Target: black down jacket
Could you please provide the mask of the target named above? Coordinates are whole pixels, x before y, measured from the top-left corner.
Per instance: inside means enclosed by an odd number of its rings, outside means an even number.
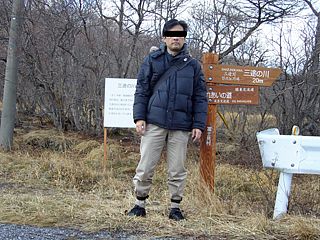
[[[199,129],[203,131],[205,129],[207,110],[207,93],[205,79],[199,62],[195,59],[193,59],[183,67],[179,69],[164,81],[153,91],[154,86],[167,67],[166,59],[166,48],[163,47],[158,50],[150,54],[145,58],[138,75],[133,110],[133,115],[134,121],[143,120],[147,122],[169,130],[179,130],[190,131],[195,128]],[[191,57],[188,53],[186,43],[180,53],[174,57],[170,64],[174,64],[177,61],[186,61]]]

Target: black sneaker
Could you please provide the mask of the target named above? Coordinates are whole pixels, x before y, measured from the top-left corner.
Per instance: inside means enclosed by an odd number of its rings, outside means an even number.
[[[128,213],[127,215],[130,216],[139,216],[144,217],[146,216],[146,212],[145,208],[143,208],[137,205],[135,205]]]
[[[171,208],[169,215],[169,219],[171,219],[177,221],[183,220],[185,219],[181,212],[182,211],[178,208]]]

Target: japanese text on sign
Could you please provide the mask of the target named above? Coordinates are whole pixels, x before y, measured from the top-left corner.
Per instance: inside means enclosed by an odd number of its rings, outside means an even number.
[[[207,134],[206,141],[206,145],[210,146],[211,145],[212,131],[212,127],[211,126],[207,126]]]
[[[209,100],[209,104],[249,104],[253,105],[258,104],[259,100],[259,94],[258,87],[256,86],[235,86],[227,85],[223,86],[215,85],[217,86],[210,87],[208,90],[207,95]]]
[[[270,86],[281,73],[281,70],[277,68],[270,68],[247,66],[243,66],[221,65],[217,65],[205,64],[204,71],[208,84],[215,83],[234,84],[247,85]]]
[[[222,68],[221,70],[223,74],[222,76],[222,80],[225,81],[231,81],[233,82],[240,81],[241,78],[240,75],[241,74],[242,74],[243,77],[249,77],[252,79],[252,83],[259,84],[263,84],[265,79],[270,77],[270,71],[268,70],[263,70],[245,69],[226,68]],[[239,75],[236,73],[240,73]]]

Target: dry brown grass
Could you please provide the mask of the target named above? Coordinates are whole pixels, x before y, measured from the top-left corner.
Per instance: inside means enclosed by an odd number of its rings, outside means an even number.
[[[201,181],[198,168],[198,146],[192,144],[189,149],[188,162],[189,175],[182,207],[188,220],[180,222],[172,222],[168,218],[169,197],[166,182],[166,165],[164,161],[158,166],[147,207],[147,218],[130,218],[125,215],[125,211],[132,207],[134,200],[132,179],[136,165],[139,160],[139,146],[130,142],[121,142],[117,138],[109,139],[107,169],[103,169],[103,145],[101,140],[87,139],[74,134],[68,134],[50,130],[39,130],[26,133],[20,130],[15,137],[15,151],[8,153],[0,152],[0,221],[5,222],[46,226],[68,226],[90,231],[95,231],[103,229],[136,232],[145,237],[174,236],[193,236],[199,239],[217,238],[238,239],[320,239],[320,223],[319,214],[320,210],[319,179],[315,176],[298,176],[294,178],[289,214],[279,221],[271,220],[278,177],[278,173],[267,170],[258,170],[226,164],[225,160],[216,166],[215,179],[215,193],[210,192]]]

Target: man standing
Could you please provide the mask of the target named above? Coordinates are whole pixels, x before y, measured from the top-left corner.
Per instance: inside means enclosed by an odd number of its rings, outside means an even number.
[[[165,144],[167,149],[168,173],[168,182],[171,201],[171,207],[169,218],[177,221],[184,219],[180,209],[180,202],[181,202],[186,181],[187,172],[185,166],[188,139],[190,130],[193,141],[198,141],[205,127],[207,111],[207,94],[204,76],[198,61],[194,59],[189,55],[185,41],[187,35],[188,25],[183,21],[172,19],[165,23],[162,34],[164,45],[157,50],[150,53],[145,59],[140,69],[138,76],[133,109],[133,116],[137,132],[142,135],[140,148],[141,154],[141,158],[136,170],[133,180],[135,187],[136,200],[135,205],[128,213],[129,216],[146,216],[145,203],[149,193],[155,168],[160,159],[162,150]]]

